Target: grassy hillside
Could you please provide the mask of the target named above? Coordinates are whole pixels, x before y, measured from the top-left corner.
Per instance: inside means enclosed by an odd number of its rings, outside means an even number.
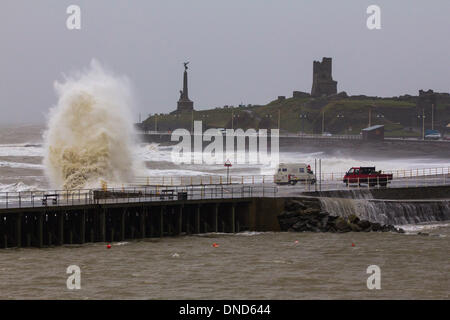
[[[359,134],[362,128],[368,127],[369,121],[369,110],[371,110],[371,125],[380,124],[385,125],[385,136],[421,136],[422,120],[417,117],[417,109],[415,100],[406,101],[394,98],[371,98],[360,99],[352,97],[342,99],[310,98],[293,98],[272,101],[266,105],[259,105],[211,109],[178,114],[178,113],[153,115],[143,122],[143,126],[149,130],[155,130],[155,116],[157,120],[158,130],[169,131],[179,128],[191,129],[192,119],[203,121],[203,129],[212,128],[231,128],[233,115],[233,127],[245,129],[251,128],[260,129],[278,128],[278,120],[282,132],[296,133],[302,131],[306,133],[322,133],[322,114],[323,114],[325,131],[334,134]],[[435,112],[435,125],[437,129],[442,129],[439,125],[445,125],[450,122],[450,103],[438,103]],[[431,119],[426,119],[426,128],[430,128]],[[299,115],[306,115],[306,119],[302,119]]]

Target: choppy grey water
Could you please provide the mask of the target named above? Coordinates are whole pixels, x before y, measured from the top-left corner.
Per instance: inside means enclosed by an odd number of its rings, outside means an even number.
[[[407,234],[375,233],[324,234],[318,233],[266,233],[210,234],[118,243],[113,243],[111,249],[106,249],[106,243],[88,244],[80,246],[67,246],[41,249],[29,248],[0,250],[0,299],[315,299],[359,299],[448,299],[450,288],[449,277],[450,227],[447,222],[434,225],[406,226]],[[0,128],[0,191],[18,191],[32,187],[45,188],[47,184],[41,167],[42,153],[41,139],[42,127],[36,126]],[[68,290],[66,284],[67,277],[66,270],[69,265],[78,265],[81,269],[81,290]],[[366,283],[369,276],[366,272],[368,265],[378,265],[381,270],[381,290],[368,290]],[[417,231],[428,232],[427,236],[417,235]]]
[[[314,233],[243,233],[234,235],[220,234],[209,234],[201,236],[185,236],[144,241],[115,243],[109,250],[104,243],[59,247],[44,249],[9,249],[0,251],[0,299],[7,299],[337,299],[449,299],[449,228],[438,227],[427,231],[429,236],[413,234],[359,233],[336,234]],[[68,290],[66,284],[67,276],[66,269],[69,265],[78,265],[81,269],[81,290]],[[369,276],[366,272],[369,265],[378,265],[381,270],[381,289],[368,290],[366,282]]]

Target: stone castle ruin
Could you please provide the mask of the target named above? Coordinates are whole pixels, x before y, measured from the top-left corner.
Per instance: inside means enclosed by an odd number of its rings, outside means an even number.
[[[332,80],[332,58],[323,57],[322,62],[316,61],[313,62],[313,81],[311,93],[311,96],[315,97],[328,96],[337,94],[337,81]]]

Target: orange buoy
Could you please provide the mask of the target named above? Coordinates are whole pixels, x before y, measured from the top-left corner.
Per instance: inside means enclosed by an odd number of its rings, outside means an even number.
[[[220,246],[216,243],[213,243],[212,246],[216,248],[216,247]]]
[[[352,243],[352,247],[355,247],[355,245],[356,244]]]
[[[111,245],[109,244],[107,244],[107,249],[110,249],[111,247]]]

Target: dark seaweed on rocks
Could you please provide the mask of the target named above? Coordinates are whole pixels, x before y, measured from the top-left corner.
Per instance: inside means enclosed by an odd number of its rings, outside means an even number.
[[[365,220],[360,220],[356,215],[352,215],[346,218],[331,215],[327,212],[321,211],[319,203],[309,200],[290,199],[286,201],[285,210],[277,217],[282,231],[286,231],[303,232],[307,231],[312,232],[336,232],[340,233],[347,232],[393,232],[404,233],[404,229],[396,228],[392,225],[383,225]]]

